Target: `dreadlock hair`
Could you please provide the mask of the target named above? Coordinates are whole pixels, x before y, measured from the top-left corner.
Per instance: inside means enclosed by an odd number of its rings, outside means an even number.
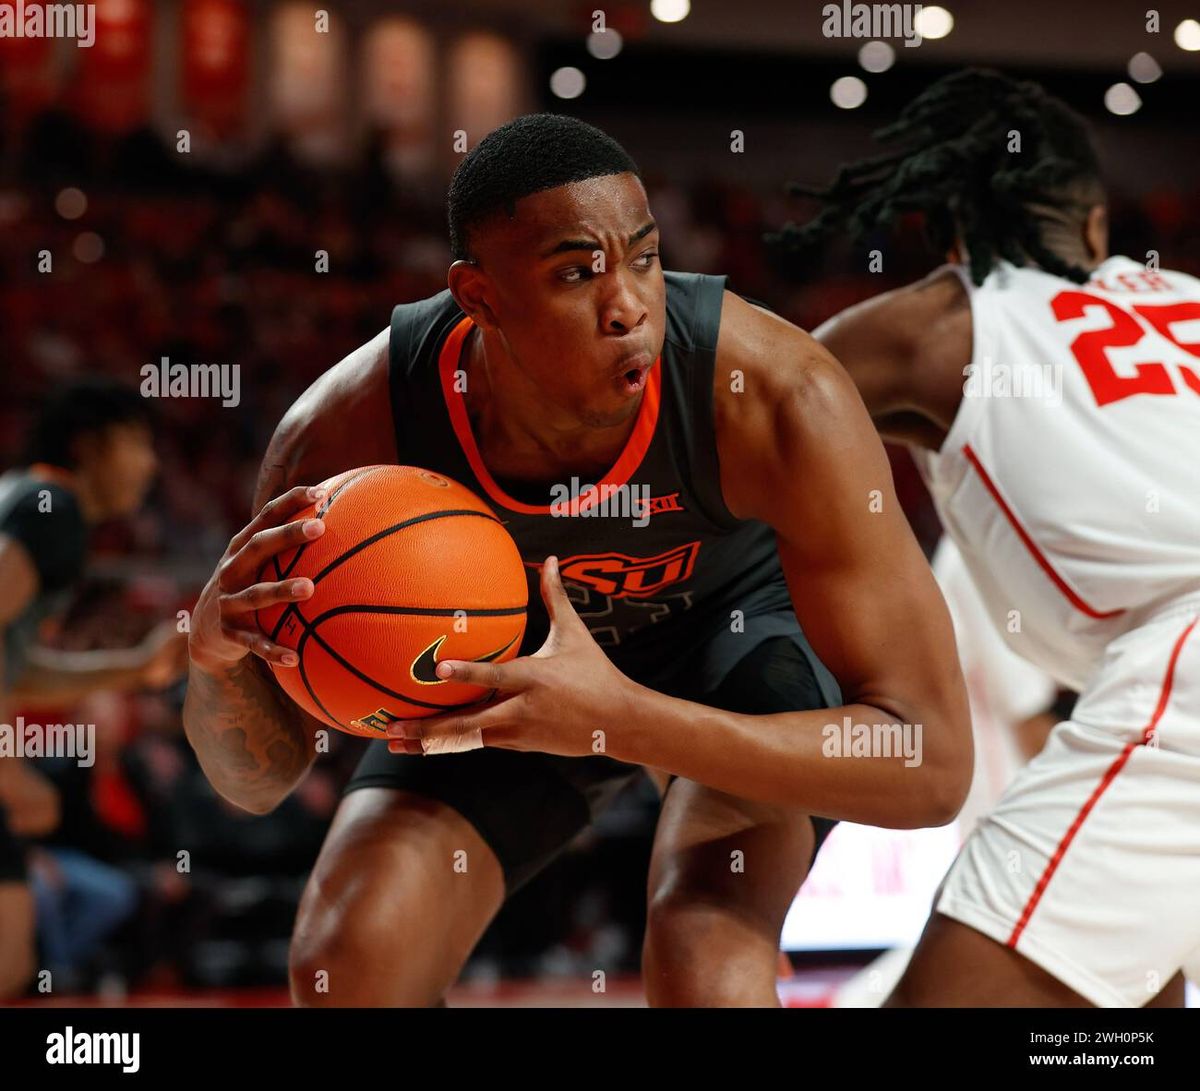
[[[539,191],[595,177],[629,172],[639,174],[637,165],[620,144],[598,128],[570,116],[540,113],[521,116],[488,133],[461,161],[450,183],[447,202],[451,252],[454,261],[469,258],[469,232],[501,209],[511,218],[515,213],[515,201]]]
[[[786,253],[807,249],[842,229],[858,240],[874,229],[890,227],[904,212],[923,212],[928,240],[941,253],[961,239],[968,253],[972,280],[980,285],[999,258],[1020,266],[1034,262],[1047,271],[1082,283],[1088,279],[1088,271],[1064,259],[1049,246],[1047,236],[1060,236],[1073,212],[1076,220],[1103,197],[1098,160],[1084,120],[1034,82],[1019,82],[992,70],[966,69],[937,80],[907,105],[894,123],[874,132],[874,140],[895,150],[843,166],[827,189],[789,184],[790,193],[818,198],[825,206],[814,219],[800,227],[791,221],[766,241]],[[1021,152],[1009,152],[1010,131],[1020,133]]]

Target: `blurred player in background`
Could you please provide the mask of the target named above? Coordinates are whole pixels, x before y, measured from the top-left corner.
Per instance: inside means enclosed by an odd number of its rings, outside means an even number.
[[[1200,458],[1200,281],[1108,254],[1105,199],[1096,156],[1084,123],[1043,88],[971,69],[933,83],[878,137],[896,149],[842,170],[831,187],[816,192],[826,207],[806,228],[785,227],[781,242],[804,245],[845,229],[858,236],[914,210],[924,211],[934,243],[952,262],[921,281],[848,309],[815,334],[849,369],[882,435],[913,447],[947,532],[956,541],[996,628],[1014,650],[1081,695],[1075,708],[971,836],[948,875],[920,944],[890,1003],[913,1005],[1176,1005],[1184,995],[1180,969],[1200,947],[1200,521],[1194,470]]]
[[[109,381],[87,379],[54,394],[40,414],[27,448],[27,465],[0,476],[0,722],[17,729],[10,718],[21,701],[64,702],[101,689],[161,688],[180,677],[186,661],[186,637],[176,631],[175,620],[162,623],[137,647],[122,651],[63,652],[38,644],[40,627],[68,607],[72,591],[84,571],[89,526],[132,514],[142,503],[157,471],[148,407],[137,391]],[[35,920],[27,869],[25,839],[50,833],[58,823],[57,789],[28,760],[12,754],[0,755],[0,999],[19,994],[33,973]]]

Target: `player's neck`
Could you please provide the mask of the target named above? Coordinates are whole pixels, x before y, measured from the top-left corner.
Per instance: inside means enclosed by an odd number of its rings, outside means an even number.
[[[501,342],[489,343],[479,328],[473,326],[467,342],[466,381],[466,405],[479,448],[488,469],[499,476],[530,480],[553,480],[565,473],[603,475],[618,458],[636,422],[637,412],[612,427],[589,425],[547,403],[543,393],[508,356]]]

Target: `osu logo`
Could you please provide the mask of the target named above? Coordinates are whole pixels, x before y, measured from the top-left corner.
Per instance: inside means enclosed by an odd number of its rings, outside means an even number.
[[[694,541],[652,557],[644,558],[616,552],[578,555],[560,561],[560,572],[563,579],[584,585],[612,598],[643,597],[650,596],[670,585],[688,579],[691,575],[701,542]]]

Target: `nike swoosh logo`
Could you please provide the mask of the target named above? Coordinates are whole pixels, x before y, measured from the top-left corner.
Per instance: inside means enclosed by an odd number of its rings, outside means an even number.
[[[442,635],[420,653],[411,665],[410,674],[413,680],[424,685],[444,684],[446,680],[437,676],[435,670],[438,662],[437,654],[448,635]],[[511,648],[519,637],[515,636],[502,647],[473,660],[475,662],[492,662]]]

